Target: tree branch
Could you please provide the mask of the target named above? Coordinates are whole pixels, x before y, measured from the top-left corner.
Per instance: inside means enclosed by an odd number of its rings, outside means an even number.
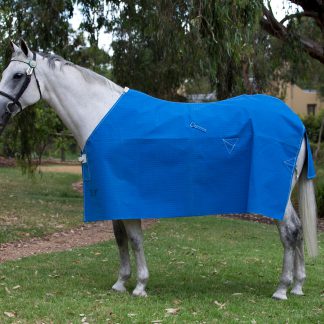
[[[289,38],[289,33],[286,28],[282,23],[277,21],[272,12],[263,5],[263,12],[264,16],[262,17],[260,22],[261,26],[266,32],[275,37],[283,41],[287,41]],[[324,46],[310,39],[303,37],[299,35],[295,35],[304,49],[309,55],[323,64],[324,64]],[[297,2],[303,2],[301,1],[294,1]]]
[[[320,11],[321,7],[323,8],[323,1],[321,0],[290,0],[290,2],[302,7],[304,11],[308,11],[308,10],[317,12]]]
[[[303,17],[307,17],[318,18],[318,14],[316,12],[310,11],[302,11],[304,12],[299,12],[289,15],[288,15],[281,20],[280,23],[281,24],[282,24],[288,20],[295,18]]]

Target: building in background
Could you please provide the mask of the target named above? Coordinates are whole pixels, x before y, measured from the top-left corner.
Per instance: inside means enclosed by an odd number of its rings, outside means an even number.
[[[316,90],[303,90],[297,85],[289,83],[286,89],[284,99],[285,103],[292,108],[295,112],[301,116],[313,115],[317,114],[324,109],[324,98],[321,98],[319,94]]]

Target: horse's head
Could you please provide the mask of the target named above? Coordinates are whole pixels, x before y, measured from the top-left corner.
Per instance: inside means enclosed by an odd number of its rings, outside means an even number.
[[[11,117],[21,111],[26,107],[36,103],[41,97],[41,90],[36,76],[35,69],[37,64],[36,61],[36,54],[30,51],[30,50],[26,44],[22,39],[20,47],[11,42],[10,42],[13,52],[11,60],[8,66],[4,71],[0,83],[0,135]]]

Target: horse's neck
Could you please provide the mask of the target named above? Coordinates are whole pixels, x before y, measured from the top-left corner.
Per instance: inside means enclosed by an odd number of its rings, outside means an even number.
[[[58,66],[54,69],[50,69],[46,61],[45,59],[38,67],[39,71],[41,75],[40,78],[43,82],[44,89],[42,94],[44,98],[57,113],[63,122],[72,133],[82,149],[91,133],[105,115],[123,93],[124,89],[108,80],[98,80],[90,76],[88,81],[75,67],[69,66],[65,66],[62,68]]]

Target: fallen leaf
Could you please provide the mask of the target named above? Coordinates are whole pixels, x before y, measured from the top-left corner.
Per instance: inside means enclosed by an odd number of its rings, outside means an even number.
[[[215,306],[216,304],[219,308],[220,309],[225,309],[226,303],[221,303],[216,300],[214,302]]]
[[[182,301],[178,299],[174,299],[176,300],[173,300],[173,304],[175,305],[179,305],[183,302]]]
[[[19,285],[17,285],[15,286],[11,289],[16,290],[22,287]]]
[[[151,323],[156,324],[162,323],[164,321],[160,320],[154,320],[152,321],[151,322]]]
[[[137,315],[136,313],[128,313],[127,316],[129,317],[133,317]]]
[[[168,315],[176,315],[180,310],[180,308],[169,308],[165,309]]]
[[[4,312],[4,315],[8,317],[12,318],[16,317],[16,313],[14,312]]]
[[[11,294],[10,290],[6,287],[5,286],[5,291],[9,294]]]

